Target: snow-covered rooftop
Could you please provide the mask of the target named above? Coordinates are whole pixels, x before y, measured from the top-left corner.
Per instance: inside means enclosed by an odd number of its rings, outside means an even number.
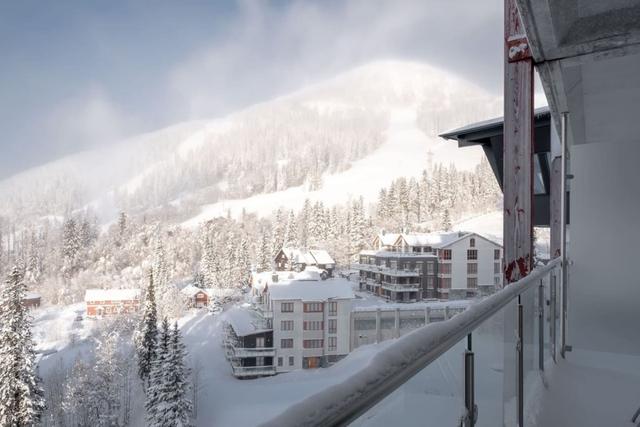
[[[41,297],[41,295],[37,293],[33,292],[27,292],[25,295],[24,299],[27,300],[40,299]]]
[[[269,286],[269,293],[271,300],[292,300],[315,301],[325,301],[329,299],[353,299],[354,295],[351,284],[348,280],[339,278],[324,280],[302,280],[296,279],[275,283]]]
[[[464,236],[465,235],[458,232],[435,232],[431,233],[403,233],[402,237],[409,246],[423,246],[442,247],[448,245]]]
[[[181,291],[182,294],[192,297],[196,295],[196,294],[200,292],[205,292],[203,293],[208,294],[207,290],[200,288],[197,287],[193,285],[189,285],[184,288]]]
[[[139,299],[141,293],[140,289],[88,289],[86,291],[84,300],[85,302],[92,301],[123,301],[134,300]]]
[[[222,319],[231,325],[237,336],[244,336],[267,331],[272,330],[263,328],[264,325],[258,314],[253,310],[245,306],[235,306],[224,312]]]
[[[364,250],[359,253],[362,255],[370,255],[380,257],[387,257],[392,258],[397,257],[401,257],[405,258],[409,257],[432,258],[437,258],[437,256],[432,253],[424,252],[403,252],[384,250]]]
[[[282,250],[288,259],[297,263],[303,263],[307,265],[328,264],[335,264],[334,260],[326,250],[318,249],[314,249],[308,250],[289,247],[284,247]]]
[[[381,245],[386,246],[390,246],[394,244],[397,240],[400,235],[401,234],[395,233],[381,233],[377,236],[380,241]]]
[[[335,264],[334,260],[329,254],[326,250],[312,249],[313,250],[309,250],[309,251],[311,255],[315,260],[317,264],[325,264],[323,265],[331,264]]]

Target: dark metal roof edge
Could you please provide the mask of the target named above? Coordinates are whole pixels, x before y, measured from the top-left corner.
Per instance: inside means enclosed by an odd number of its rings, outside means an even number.
[[[465,141],[470,143],[472,142],[468,136],[472,134],[482,133],[484,138],[492,130],[501,135],[504,121],[503,116],[475,123],[440,134],[439,137],[450,140]],[[546,118],[550,118],[550,111],[548,105],[534,110],[534,120],[538,121]]]

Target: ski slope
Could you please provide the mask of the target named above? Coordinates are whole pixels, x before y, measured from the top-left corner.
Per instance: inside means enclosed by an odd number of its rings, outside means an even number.
[[[416,110],[411,108],[392,109],[385,143],[367,157],[353,163],[351,168],[343,172],[331,175],[324,174],[322,188],[316,191],[309,191],[303,186],[294,187],[283,191],[261,194],[244,199],[227,200],[203,206],[200,213],[181,224],[186,227],[194,227],[205,221],[218,217],[230,215],[236,218],[240,217],[243,211],[257,214],[261,216],[269,215],[279,207],[297,210],[301,208],[305,200],[320,201],[330,206],[363,196],[365,201],[376,201],[381,188],[389,185],[393,179],[403,176],[408,177],[418,177],[431,161],[435,163],[454,164],[460,169],[472,169],[478,164],[482,155],[481,149],[473,147],[461,151],[454,143],[446,142],[436,137],[430,137],[420,130],[416,123]]]

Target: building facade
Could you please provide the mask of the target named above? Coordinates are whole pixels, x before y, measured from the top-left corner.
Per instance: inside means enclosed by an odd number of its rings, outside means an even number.
[[[209,295],[205,289],[202,289],[192,285],[189,285],[181,290],[181,294],[183,295],[186,300],[188,306],[194,308],[201,308],[205,307],[209,305]]]
[[[108,316],[120,314],[131,313],[138,311],[140,307],[140,297],[141,291],[138,289],[88,289],[85,294],[86,312],[87,316],[94,317]]]
[[[489,293],[501,284],[501,271],[502,249],[500,245],[475,233],[452,232],[448,233],[423,233],[381,234],[374,239],[373,244],[378,250],[361,252],[359,262],[355,267],[360,271],[360,287],[387,299],[399,302],[413,302],[428,298],[457,299],[472,297],[478,294]]]
[[[242,314],[234,312],[227,316],[229,329],[225,343],[227,354],[237,377],[251,377],[267,375],[301,369],[309,369],[329,366],[348,354],[350,350],[350,327],[351,301],[354,297],[351,285],[346,279],[335,279],[321,280],[316,270],[309,270],[293,275],[264,273],[256,275],[253,288],[254,308],[244,309]]]
[[[390,251],[380,250],[382,251],[362,251],[359,256],[359,263],[355,267],[360,271],[360,290],[365,289],[375,294],[390,300],[400,302],[413,302],[437,297],[437,256],[432,253],[421,253]]]

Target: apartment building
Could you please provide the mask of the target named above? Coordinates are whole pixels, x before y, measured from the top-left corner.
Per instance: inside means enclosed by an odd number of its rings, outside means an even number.
[[[279,272],[255,274],[253,278],[252,295],[254,304],[251,308],[237,309],[226,313],[227,333],[225,340],[226,354],[237,377],[253,377],[310,368],[325,367],[347,355],[350,350],[350,326],[351,302],[354,297],[350,282],[345,279],[334,279],[322,280],[317,270],[310,268],[302,272]]]
[[[403,302],[413,302],[428,298],[437,298],[437,256],[432,253],[420,253],[380,250],[378,251],[361,251],[359,257],[359,263],[355,266],[360,272],[360,289],[368,291],[392,301]]]
[[[438,299],[458,299],[472,297],[479,293],[490,292],[501,286],[502,274],[502,246],[476,233],[450,233],[442,236],[442,242],[433,246],[438,256]]]
[[[359,262],[355,267],[360,271],[360,287],[390,300],[400,302],[413,302],[428,298],[450,299],[460,299],[474,296],[480,293],[488,293],[501,284],[501,271],[502,249],[500,245],[476,233],[458,232],[442,232],[440,233],[382,233],[374,238],[372,245],[378,250],[361,252]]]

